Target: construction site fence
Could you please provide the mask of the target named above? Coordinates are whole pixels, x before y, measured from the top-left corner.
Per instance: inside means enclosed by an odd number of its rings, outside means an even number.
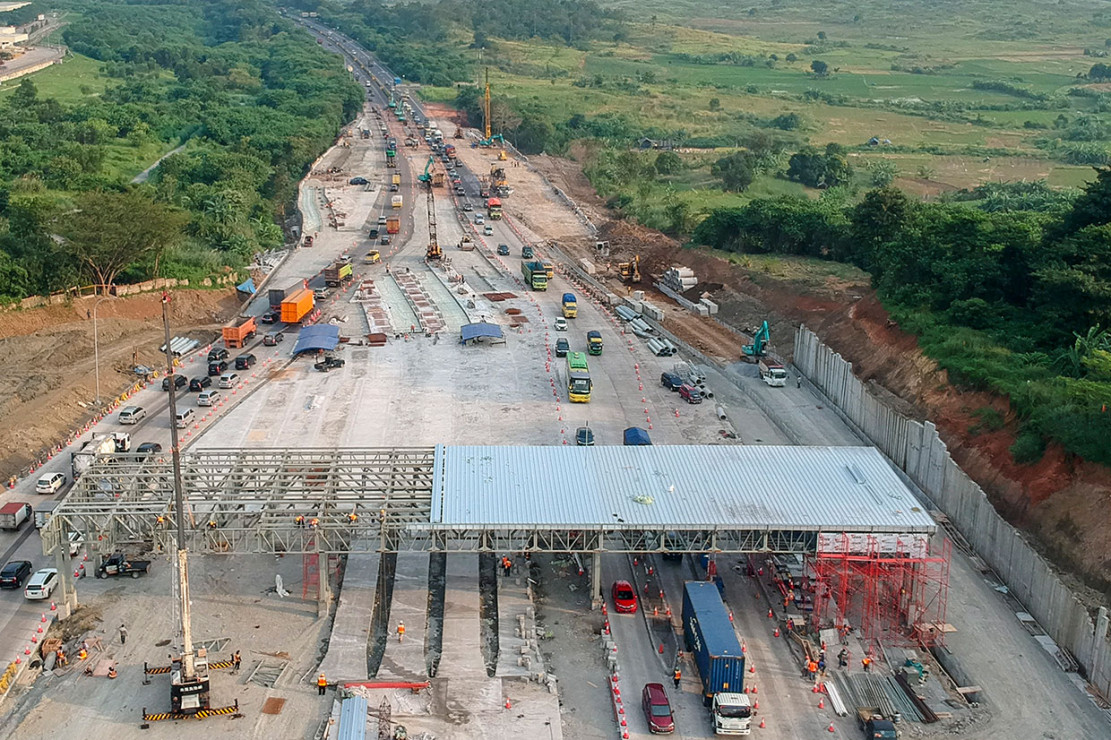
[[[1005,521],[997,512],[983,490],[955,463],[934,424],[906,417],[869,392],[866,384],[853,375],[852,364],[821,342],[819,338],[803,325],[797,329],[793,364],[853,426],[895,463],[946,517],[973,552],[989,566],[1053,641],[1069,653],[1057,658],[1064,669],[1074,659],[1094,687],[1105,697],[1111,696],[1111,646],[1107,641],[1108,611],[1099,606],[1094,620],[1088,606],[1069,588],[1017,529]]]

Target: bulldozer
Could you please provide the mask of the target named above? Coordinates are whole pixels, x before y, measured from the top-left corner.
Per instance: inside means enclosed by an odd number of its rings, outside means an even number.
[[[622,262],[617,265],[619,274],[622,280],[627,283],[641,283],[641,274],[639,268],[640,257],[637,255],[629,262]]]
[[[500,161],[505,161],[508,159],[507,152],[503,149],[504,150],[500,150],[498,157],[499,162]]]

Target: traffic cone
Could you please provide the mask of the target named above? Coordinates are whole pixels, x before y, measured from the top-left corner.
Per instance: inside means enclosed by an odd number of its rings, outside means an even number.
[[[754,694],[758,693],[758,690],[756,685],[753,685],[751,688],[751,693]]]
[[[769,619],[774,618],[773,610],[770,608],[769,607],[768,614],[769,615],[767,615]]]
[[[833,723],[831,722],[828,727],[828,732],[833,733],[835,732],[835,728]]]
[[[511,703],[509,698],[507,696],[505,703],[505,708],[507,709],[511,709]]]
[[[824,697],[823,697],[819,699],[818,708],[820,709],[824,709]]]
[[[756,710],[759,708],[759,704],[758,700],[757,700],[753,702],[753,709]]]
[[[780,631],[778,627],[776,627],[774,631],[773,636],[777,638],[780,637]]]
[[[766,728],[766,723],[764,719],[761,719],[761,721],[759,725],[759,728],[763,729]]]
[[[755,667],[754,665],[750,665],[749,672],[751,673],[755,673]]]

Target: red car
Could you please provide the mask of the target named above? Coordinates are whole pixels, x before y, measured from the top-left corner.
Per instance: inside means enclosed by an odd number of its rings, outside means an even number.
[[[675,729],[674,719],[667,695],[661,683],[650,683],[645,685],[642,696],[642,705],[650,731],[655,734],[671,734]]]
[[[637,612],[638,602],[636,591],[629,582],[624,580],[618,580],[613,583],[611,592],[615,607],[616,613],[633,613]]]

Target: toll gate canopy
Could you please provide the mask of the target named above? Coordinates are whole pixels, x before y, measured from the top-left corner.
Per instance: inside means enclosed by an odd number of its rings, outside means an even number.
[[[683,552],[852,552],[921,557],[937,525],[879,451],[869,447],[708,446],[439,446],[432,448],[271,449],[201,450],[182,455],[187,548],[211,553],[424,551]],[[43,531],[44,552],[50,553],[75,530],[107,552],[124,545],[173,548],[172,470],[169,459],[120,454],[100,458],[82,477]]]

